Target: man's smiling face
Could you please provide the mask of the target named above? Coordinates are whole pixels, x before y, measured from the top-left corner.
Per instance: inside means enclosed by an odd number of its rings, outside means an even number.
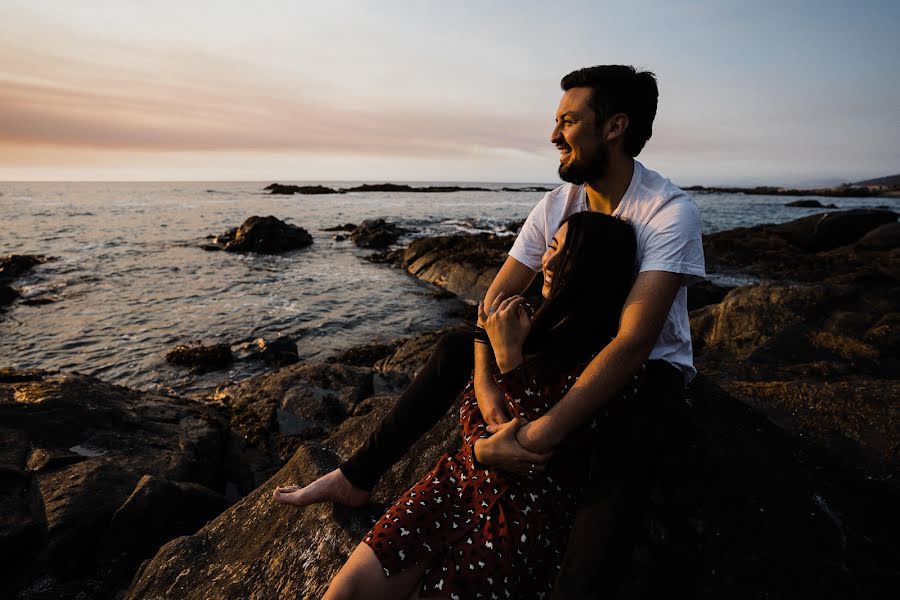
[[[559,175],[562,180],[579,185],[602,176],[607,168],[608,151],[602,139],[602,129],[595,112],[588,104],[592,90],[586,87],[575,87],[566,91],[560,101],[555,124],[550,140],[560,151]]]

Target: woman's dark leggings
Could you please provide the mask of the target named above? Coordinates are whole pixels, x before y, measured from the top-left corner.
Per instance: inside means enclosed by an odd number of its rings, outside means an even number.
[[[649,495],[652,466],[664,440],[675,422],[679,406],[683,400],[683,378],[676,369],[663,360],[648,361],[644,381],[637,395],[626,404],[613,407],[602,420],[592,447],[586,488],[575,519],[553,595],[555,599],[607,598],[614,594],[628,565],[640,521]],[[428,360],[363,447],[339,468],[356,487],[371,490],[383,474],[426,432],[450,409],[471,375],[474,361],[472,333],[454,332],[441,337]]]

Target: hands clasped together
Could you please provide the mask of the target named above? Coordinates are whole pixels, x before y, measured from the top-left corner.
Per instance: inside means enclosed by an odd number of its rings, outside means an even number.
[[[494,384],[488,388],[478,390],[477,396],[479,408],[488,424],[487,431],[493,435],[475,442],[475,451],[478,461],[495,468],[521,474],[528,474],[543,471],[552,455],[552,452],[541,454],[529,451],[518,442],[517,434],[529,425],[527,421],[519,418],[510,419],[506,411],[503,392]],[[494,300],[490,308],[486,310],[483,302],[478,305],[478,323],[486,330],[499,370],[505,374],[520,365],[524,361],[522,348],[531,328],[531,309],[521,295],[507,297],[501,292]]]

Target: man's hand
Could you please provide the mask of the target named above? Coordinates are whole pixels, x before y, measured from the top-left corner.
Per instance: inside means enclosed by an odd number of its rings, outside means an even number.
[[[525,422],[517,417],[509,422],[491,427],[495,432],[491,437],[477,440],[474,445],[475,457],[479,462],[494,468],[523,475],[543,471],[551,458],[552,453],[539,454],[528,451],[521,447],[516,440],[516,432]]]
[[[502,372],[508,372],[523,362],[522,347],[531,327],[531,319],[524,305],[526,300],[518,295],[507,297],[501,292],[495,298],[489,310],[485,310],[484,302],[478,305],[478,318],[489,336],[497,365]]]

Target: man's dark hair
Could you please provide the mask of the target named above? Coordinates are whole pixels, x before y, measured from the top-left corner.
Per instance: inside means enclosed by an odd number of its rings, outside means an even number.
[[[586,87],[592,89],[589,104],[596,114],[599,125],[612,116],[621,112],[629,117],[629,124],[624,135],[624,150],[633,157],[638,155],[652,134],[652,124],[656,114],[658,97],[658,90],[655,75],[648,71],[637,71],[633,66],[617,65],[600,65],[576,70],[563,77],[560,84],[563,91],[578,87]]]

